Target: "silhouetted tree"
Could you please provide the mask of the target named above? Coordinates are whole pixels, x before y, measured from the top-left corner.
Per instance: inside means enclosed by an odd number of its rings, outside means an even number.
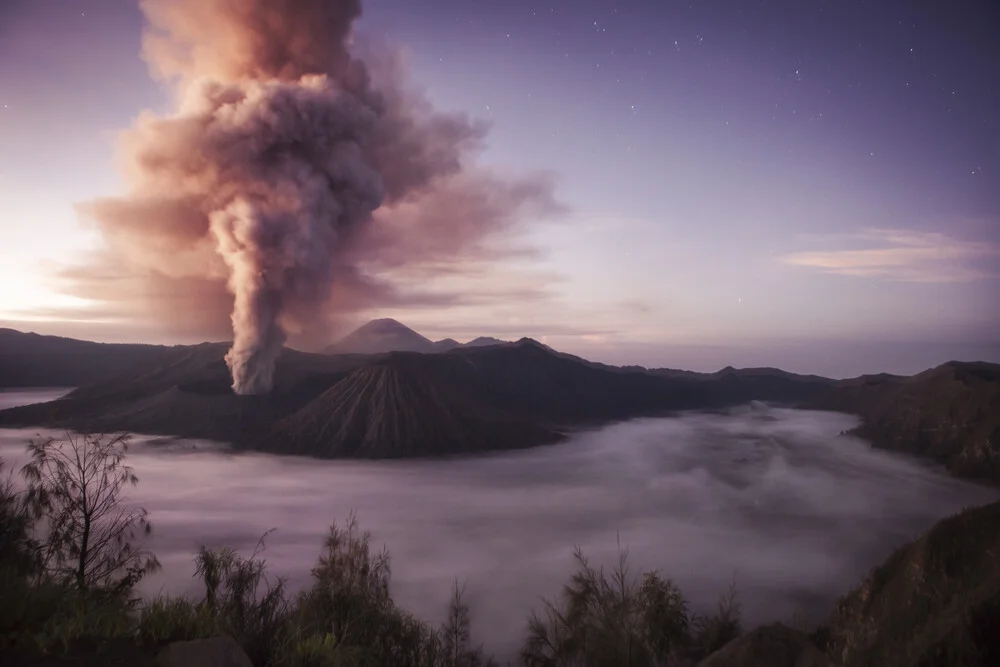
[[[470,649],[469,645],[471,634],[471,622],[469,605],[464,601],[465,584],[460,585],[456,579],[453,584],[447,619],[441,629],[441,640],[444,657],[444,667],[487,667],[495,664],[492,660],[485,658],[482,648]]]
[[[737,600],[735,579],[731,584],[729,590],[719,598],[716,611],[713,615],[705,616],[696,616],[691,623],[694,633],[693,642],[702,655],[708,655],[714,652],[742,634],[742,604]]]
[[[42,552],[43,566],[57,578],[73,582],[80,591],[97,588],[127,591],[146,574],[160,567],[154,555],[143,549],[143,540],[152,530],[146,509],[126,507],[122,502],[123,491],[139,481],[133,469],[125,463],[130,438],[128,434],[109,435],[79,435],[67,434],[64,439],[47,438],[30,442],[28,446],[30,461],[21,471],[27,483],[26,499],[43,519],[46,531]]]

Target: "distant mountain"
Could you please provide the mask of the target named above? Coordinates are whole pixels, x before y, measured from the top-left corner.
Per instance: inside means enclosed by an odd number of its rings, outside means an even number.
[[[10,329],[0,329],[0,387],[69,387],[102,382],[135,366],[156,358],[169,348],[161,346],[124,344],[104,344],[61,337],[26,333]]]
[[[462,344],[455,340],[450,338],[448,338],[433,342],[435,351],[441,352],[445,352],[462,346]]]
[[[480,337],[463,344],[449,337],[439,341],[432,341],[394,319],[384,318],[371,320],[323,351],[328,354],[379,354],[391,352],[414,352],[427,353],[444,352],[461,347],[475,347],[502,344],[508,342],[489,337]]]
[[[0,386],[81,386],[59,402],[0,411],[0,426],[50,426],[169,434],[225,440],[244,447],[327,456],[411,456],[518,447],[558,440],[568,430],[634,417],[660,415],[683,409],[714,409],[755,400],[852,413],[863,420],[854,433],[878,447],[934,458],[958,475],[1000,482],[1000,364],[951,362],[912,377],[879,374],[838,381],[771,368],[739,369],[728,367],[714,373],[609,366],[556,351],[530,338],[511,343],[482,338],[462,346],[449,339],[435,343],[393,320],[376,320],[348,336],[337,354],[309,354],[286,349],[277,365],[274,390],[269,396],[241,397],[233,395],[224,358],[228,343],[170,347],[101,344],[0,329]],[[377,352],[388,346],[418,348],[432,352]]]
[[[241,447],[318,456],[392,457],[434,455],[528,446],[560,440],[568,430],[639,416],[665,415],[677,410],[727,407],[752,400],[804,400],[816,393],[814,388],[788,379],[782,386],[741,381],[670,378],[598,365],[556,352],[534,340],[524,339],[515,343],[476,347],[461,347],[439,354],[396,352],[380,355],[316,355],[286,350],[278,361],[274,391],[268,396],[234,396],[229,387],[230,381],[223,359],[227,345],[215,344],[174,348],[156,360],[110,380],[82,388],[55,402],[0,411],[0,426],[43,425],[75,429],[116,430],[227,440]]]
[[[504,341],[493,337],[478,337],[462,345],[465,347],[477,347],[494,345],[505,344],[509,341]]]
[[[404,351],[428,353],[438,351],[435,343],[394,319],[385,318],[371,320],[326,349],[326,353],[341,354],[378,354],[393,351]]]
[[[962,476],[987,478],[1000,481],[1000,365],[982,362],[950,362],[914,376],[872,375],[839,382],[815,402],[815,406],[857,414],[863,422],[853,433],[882,448],[930,457],[944,464],[953,472]]]

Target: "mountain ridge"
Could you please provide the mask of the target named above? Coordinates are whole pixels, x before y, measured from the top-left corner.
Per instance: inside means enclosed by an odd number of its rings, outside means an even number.
[[[1000,484],[1000,364],[951,361],[909,377],[879,374],[840,380],[791,373],[773,368],[739,369],[727,367],[713,373],[611,366],[558,351],[531,338],[497,344],[453,347],[444,351],[365,354],[315,354],[285,348],[275,369],[275,390],[269,396],[235,397],[224,358],[229,343],[206,343],[190,346],[119,346],[51,337],[44,345],[65,344],[71,351],[96,350],[99,361],[122,350],[122,354],[67,396],[51,403],[0,411],[0,426],[51,426],[76,429],[117,430],[222,440],[240,447],[326,456],[420,456],[482,451],[557,442],[570,431],[637,417],[656,417],[694,409],[713,410],[757,400],[797,407],[845,412],[859,416],[862,423],[851,432],[880,448],[931,458],[958,475]],[[42,355],[24,354],[22,360],[40,360],[39,377],[51,377],[52,363]],[[36,342],[43,337],[1,331],[10,340]],[[380,365],[387,368],[350,377],[361,368]],[[343,386],[309,409],[309,405],[343,381]],[[17,351],[7,347],[0,359],[17,357]],[[330,430],[334,417],[345,425],[338,431]],[[385,419],[386,426],[372,425],[372,420]],[[58,360],[79,358],[56,354]],[[423,434],[442,433],[436,440]],[[282,444],[281,437],[299,440]]]
[[[757,389],[744,381],[699,381],[661,377],[645,372],[607,367],[561,353],[527,337],[509,344],[455,348],[445,353],[394,352],[377,355],[322,355],[285,349],[276,366],[274,391],[268,396],[235,396],[223,358],[228,346],[210,343],[165,349],[159,358],[107,380],[78,388],[60,401],[0,411],[0,425],[39,425],[84,430],[117,430],[224,440],[240,447],[326,456],[410,456],[482,451],[557,442],[570,430],[641,416],[658,416],[685,409],[726,407],[755,398],[782,400],[801,394],[790,381]],[[435,440],[423,434],[444,433]]]
[[[433,341],[395,319],[389,318],[372,319],[346,335],[336,342],[326,347],[323,351],[328,354],[360,353],[365,354],[379,354],[391,352],[419,352],[426,353],[445,352],[462,347],[474,347],[504,344],[510,342],[491,337],[480,336],[463,344],[452,338]]]

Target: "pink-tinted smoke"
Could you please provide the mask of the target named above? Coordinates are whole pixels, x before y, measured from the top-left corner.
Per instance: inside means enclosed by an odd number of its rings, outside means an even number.
[[[171,318],[203,312],[206,297],[218,308],[220,282],[231,293],[233,345],[227,357],[237,394],[264,394],[271,388],[274,365],[288,334],[324,324],[345,295],[335,296],[339,276],[349,275],[370,294],[385,294],[363,276],[365,268],[445,263],[486,252],[485,240],[514,228],[527,211],[552,209],[551,190],[547,182],[503,179],[476,167],[470,158],[481,148],[486,129],[462,116],[437,113],[423,97],[406,88],[399,67],[390,57],[365,62],[351,52],[352,25],[361,13],[358,0],[144,0],[141,5],[149,21],[143,49],[153,72],[175,88],[177,108],[166,118],[145,111],[122,137],[120,149],[129,190],[125,196],[88,202],[80,210],[101,229],[122,272],[171,294]]]

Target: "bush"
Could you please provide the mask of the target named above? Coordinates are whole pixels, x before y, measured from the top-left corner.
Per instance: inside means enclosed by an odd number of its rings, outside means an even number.
[[[209,629],[231,635],[239,642],[255,665],[270,665],[283,650],[289,631],[290,606],[285,594],[285,582],[281,579],[273,580],[267,576],[265,560],[259,556],[264,549],[267,532],[260,539],[253,553],[247,558],[228,548],[211,550],[203,546],[196,556],[197,574],[201,576],[206,588],[205,600],[195,611],[194,621],[202,624],[193,626],[198,630]]]
[[[735,580],[727,592],[720,597],[716,612],[708,616],[697,616],[692,619],[692,626],[694,631],[693,644],[701,655],[706,656],[718,650],[742,634],[742,605],[737,601]]]
[[[135,629],[134,609],[123,595],[101,595],[80,591],[74,587],[59,582],[48,582],[29,589],[29,597],[25,606],[28,612],[20,629],[20,643],[25,644],[43,654],[66,654],[75,646],[98,647],[112,640],[133,638]]]
[[[137,638],[142,644],[154,646],[175,641],[209,638],[225,633],[211,608],[182,597],[174,598],[158,597],[142,605],[138,617]]]
[[[617,665],[639,667],[663,664],[687,644],[690,623],[685,599],[673,581],[662,579],[655,571],[644,573],[641,579],[629,575],[626,550],[620,550],[618,563],[609,576],[603,569],[594,569],[578,548],[574,554],[578,569],[563,590],[561,603],[544,600],[544,617],[533,612],[529,620],[528,636],[519,655],[525,667],[555,667]]]
[[[30,581],[38,576],[41,568],[40,545],[31,535],[37,518],[27,502],[25,495],[16,491],[10,474],[4,471],[6,462],[0,457],[0,588],[3,592],[4,601],[0,606],[0,644],[9,643],[11,635],[18,632],[38,614],[31,607]]]
[[[435,632],[396,606],[389,592],[391,574],[389,554],[385,549],[376,552],[372,550],[370,533],[360,531],[353,512],[343,528],[333,524],[325,542],[325,549],[312,573],[314,580],[311,588],[300,597],[296,617],[296,624],[306,638],[319,636],[333,643],[341,664],[416,667],[440,665],[441,655],[440,639]]]
[[[0,575],[9,581],[37,575],[41,568],[40,551],[41,546],[33,537],[33,532],[38,516],[28,501],[26,494],[16,491],[10,472],[5,472],[6,462],[0,457]]]
[[[43,654],[66,653],[81,647],[85,655],[109,642],[122,641],[137,649],[150,650],[169,642],[227,635],[235,637],[256,667],[488,667],[496,663],[471,645],[471,611],[464,599],[465,585],[454,581],[446,622],[436,630],[399,608],[390,595],[391,569],[387,549],[373,550],[370,532],[360,530],[353,512],[342,527],[332,523],[308,589],[290,600],[283,580],[269,577],[263,554],[268,530],[248,557],[227,548],[200,548],[194,559],[205,589],[203,600],[159,597],[144,603],[129,598],[133,584],[157,565],[155,557],[143,550],[141,538],[151,530],[146,511],[121,506],[121,491],[138,480],[125,462],[128,437],[68,436],[66,441],[45,440],[29,445],[32,460],[22,471],[29,485],[25,493],[17,492],[9,475],[0,482],[0,583],[5,597],[0,609],[0,645],[26,645]],[[683,652],[699,658],[719,648],[740,634],[740,607],[732,587],[712,616],[689,615],[687,602],[677,586],[654,571],[630,576],[627,551],[619,549],[619,561],[611,573],[592,567],[579,549],[573,554],[578,567],[557,602],[544,601],[542,614],[532,613],[520,657],[525,667],[662,666]],[[46,528],[42,543],[32,537],[37,524]]]

